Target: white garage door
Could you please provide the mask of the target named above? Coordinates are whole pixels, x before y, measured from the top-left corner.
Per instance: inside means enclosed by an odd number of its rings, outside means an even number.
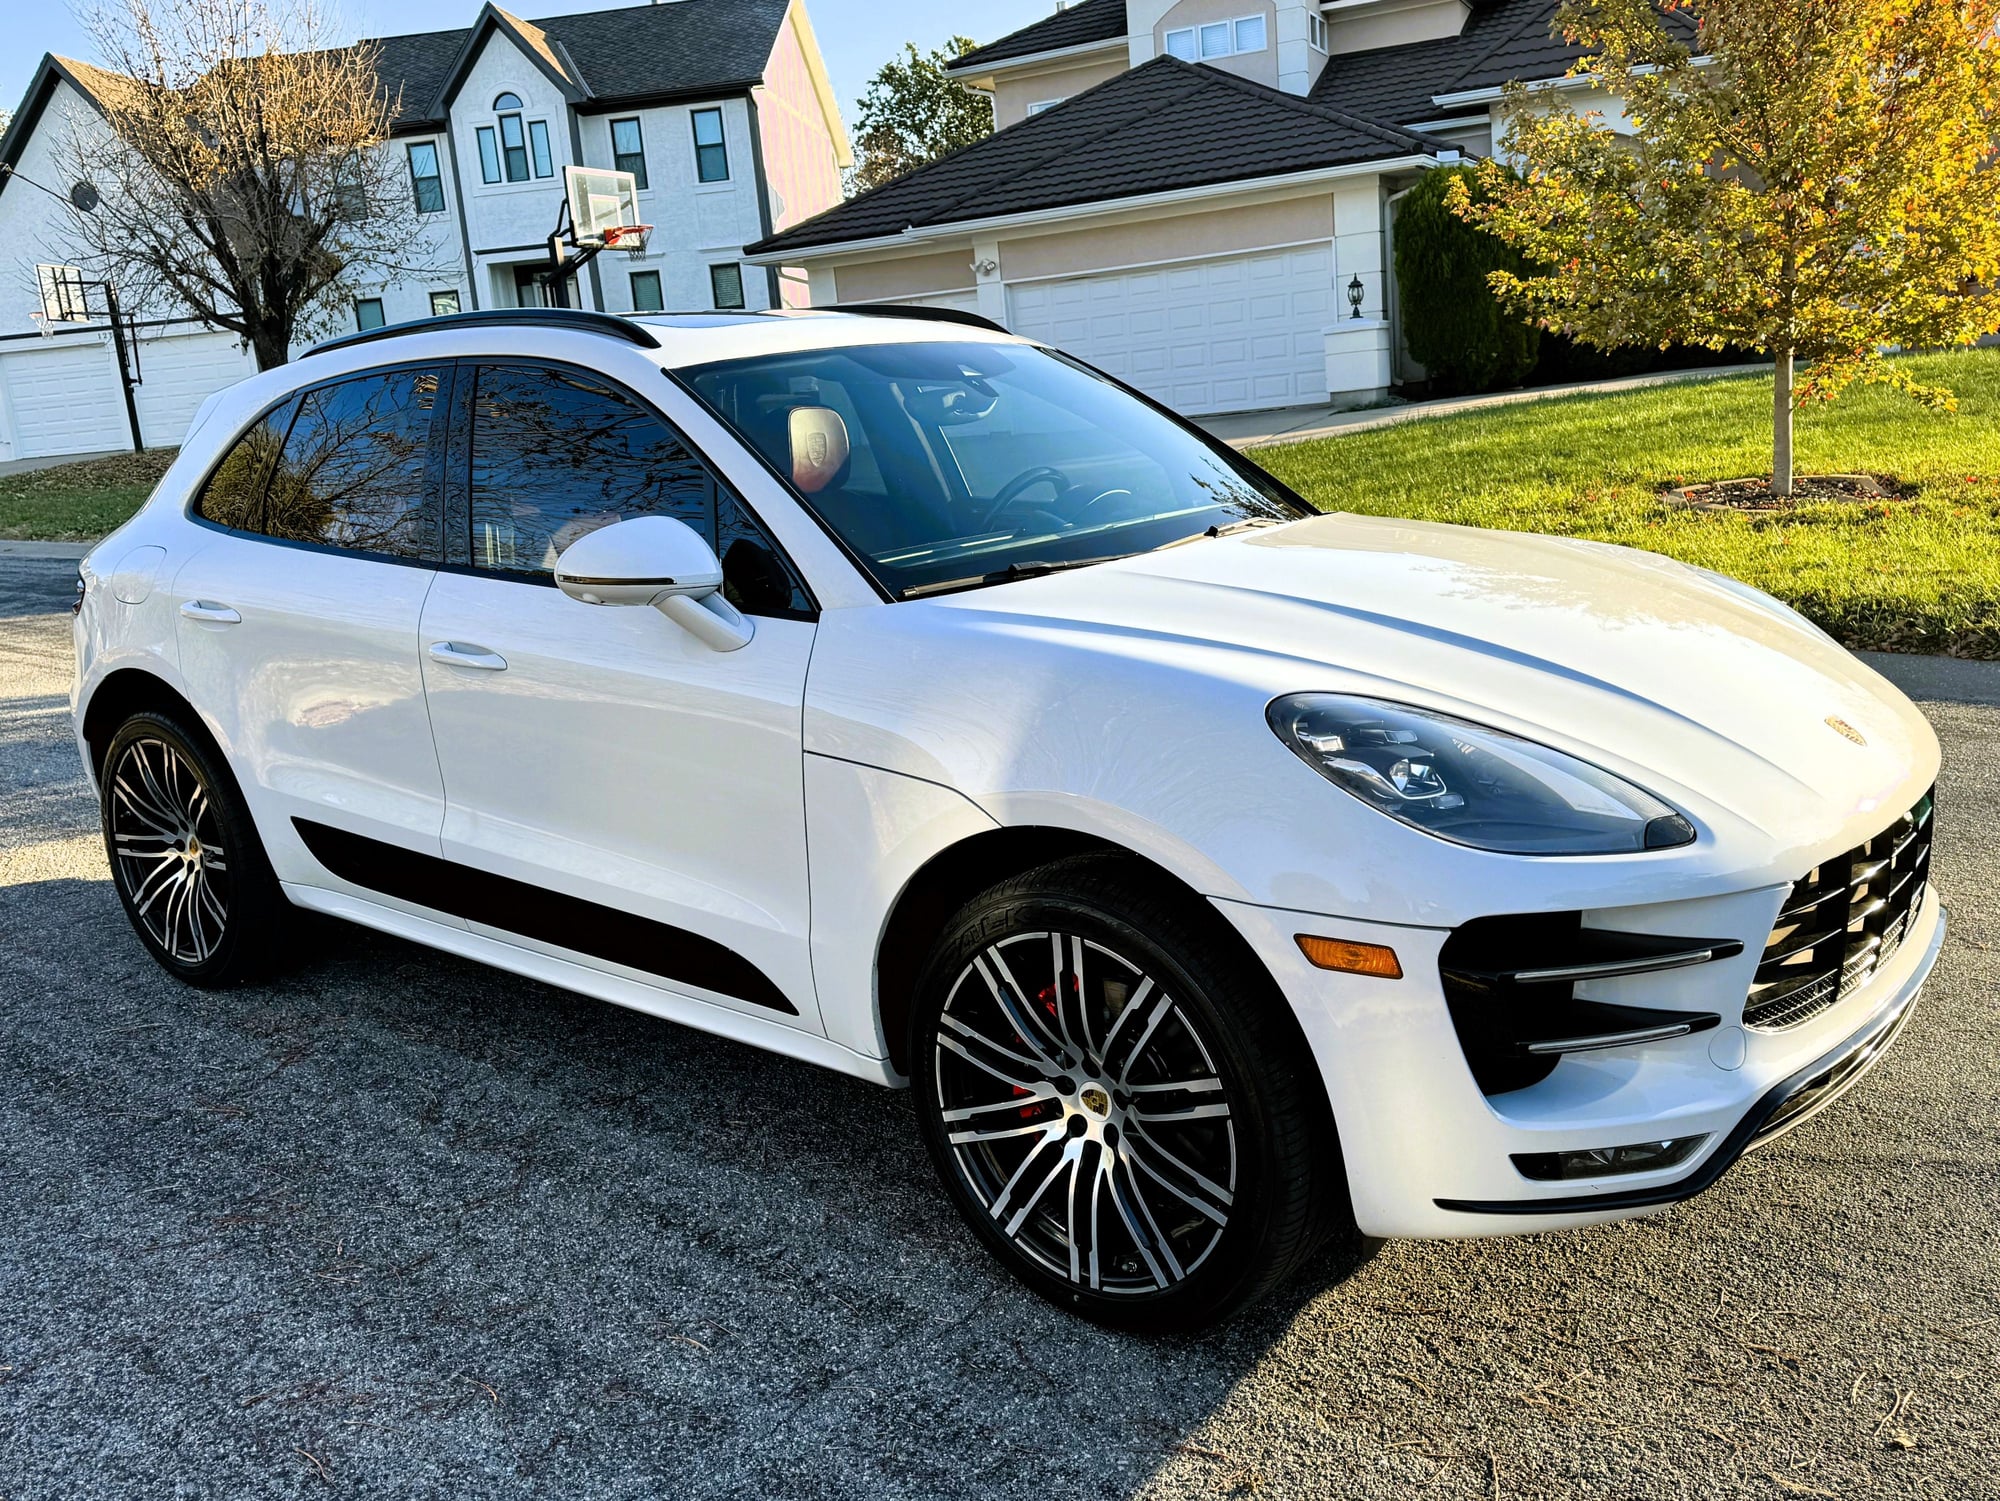
[[[1324,330],[1335,318],[1331,246],[1318,245],[1146,270],[1023,284],[1009,288],[1012,330],[1066,350],[1184,413],[1207,413],[1313,403],[1326,400]]]
[[[240,349],[236,335],[205,331],[142,340],[139,351],[142,379],[137,398],[143,436],[147,446],[177,446],[202,401],[215,391],[255,373],[255,359]]]
[[[14,457],[31,457],[129,448],[130,438],[112,351],[93,334],[11,342],[0,356],[0,383],[4,383],[6,418]]]

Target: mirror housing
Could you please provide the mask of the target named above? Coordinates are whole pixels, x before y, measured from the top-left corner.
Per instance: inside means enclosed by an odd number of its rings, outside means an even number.
[[[652,605],[717,651],[733,651],[749,643],[755,626],[722,596],[723,568],[706,540],[680,520],[661,516],[641,516],[619,521],[590,532],[563,551],[556,564],[555,583],[568,597],[590,605]]]

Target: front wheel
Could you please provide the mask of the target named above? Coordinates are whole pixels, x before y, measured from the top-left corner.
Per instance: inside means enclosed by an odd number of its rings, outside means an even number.
[[[979,1238],[1036,1292],[1099,1321],[1142,1331],[1200,1327],[1243,1307],[1295,1270],[1346,1217],[1346,1189],[1330,1121],[1295,1022],[1267,980],[1215,933],[1216,915],[1197,899],[1153,886],[1117,859],[1086,857],[1058,862],[991,889],[963,908],[935,947],[918,996],[912,1052],[913,1087],[926,1142],[948,1190]]]

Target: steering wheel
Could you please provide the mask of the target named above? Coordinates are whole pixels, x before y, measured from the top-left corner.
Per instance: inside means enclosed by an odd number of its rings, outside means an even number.
[[[982,528],[991,526],[997,518],[1024,494],[1038,484],[1050,484],[1058,498],[1071,488],[1069,480],[1062,472],[1048,465],[1036,465],[1023,471],[1008,481],[996,494],[992,503],[978,523]]]

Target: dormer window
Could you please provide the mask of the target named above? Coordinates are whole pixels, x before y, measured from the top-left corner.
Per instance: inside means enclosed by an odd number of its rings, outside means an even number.
[[[1168,31],[1164,37],[1167,54],[1185,61],[1207,61],[1235,55],[1265,51],[1268,45],[1268,26],[1266,17],[1262,13]]]
[[[1308,15],[1308,36],[1309,46],[1315,50],[1325,53],[1328,49],[1327,25],[1323,16],[1316,11]]]
[[[531,177],[544,178],[553,176],[553,159],[547,122],[543,120],[524,121],[522,99],[515,93],[503,92],[492,102],[497,119],[495,126],[478,126],[476,132],[483,182],[525,182]]]

